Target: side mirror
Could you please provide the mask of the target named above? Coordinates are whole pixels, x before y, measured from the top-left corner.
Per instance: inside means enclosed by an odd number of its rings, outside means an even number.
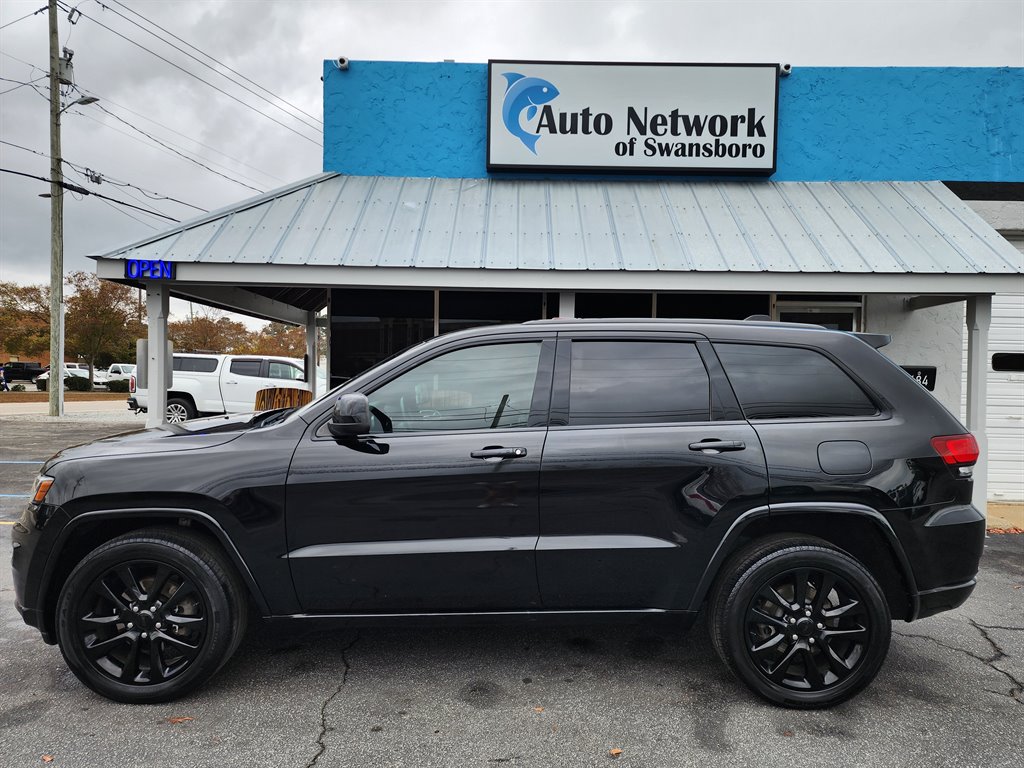
[[[340,395],[334,406],[331,421],[327,424],[329,432],[336,438],[350,438],[365,434],[370,431],[371,416],[367,397],[361,393]]]

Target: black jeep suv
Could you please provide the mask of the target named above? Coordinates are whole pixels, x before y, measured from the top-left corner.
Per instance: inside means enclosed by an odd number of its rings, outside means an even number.
[[[970,503],[976,440],[927,391],[876,350],[887,338],[770,322],[623,320],[553,320],[456,332],[412,348],[299,409],[212,418],[112,437],[56,454],[42,469],[31,502],[13,531],[17,607],[48,643],[56,642],[74,673],[94,691],[123,702],[157,702],[180,696],[206,681],[235,651],[252,610],[262,617],[373,623],[401,620],[522,620],[673,615],[686,624],[705,606],[713,642],[724,663],[757,694],[779,705],[825,707],[853,696],[873,679],[887,654],[892,618],[911,621],[959,606],[972,593],[983,544],[984,518]]]

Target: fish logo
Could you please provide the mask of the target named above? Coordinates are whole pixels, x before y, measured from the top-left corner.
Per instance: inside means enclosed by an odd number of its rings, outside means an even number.
[[[540,136],[525,130],[520,123],[520,116],[525,109],[527,120],[532,119],[538,111],[538,106],[548,103],[559,95],[558,89],[551,82],[535,77],[528,77],[518,73],[510,72],[502,74],[508,83],[502,107],[502,120],[507,130],[521,141],[536,156],[536,144]]]

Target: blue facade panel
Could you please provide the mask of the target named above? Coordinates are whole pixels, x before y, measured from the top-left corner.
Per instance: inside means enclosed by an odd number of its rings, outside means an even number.
[[[1024,181],[1024,68],[836,68],[798,67],[779,83],[778,171],[770,178],[776,181],[966,180],[999,182]],[[486,137],[487,67],[483,64],[352,61],[346,72],[324,62],[324,170],[352,175],[463,178],[486,178]]]

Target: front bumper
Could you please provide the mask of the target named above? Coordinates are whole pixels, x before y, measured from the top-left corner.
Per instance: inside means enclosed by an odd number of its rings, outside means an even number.
[[[63,515],[58,508],[46,505],[30,506],[12,528],[12,541],[13,549],[11,562],[14,588],[15,607],[27,625],[37,628],[46,644],[54,644],[56,639],[44,611],[45,597],[42,593],[43,574],[53,546],[54,532],[61,524],[47,526],[55,514]]]

